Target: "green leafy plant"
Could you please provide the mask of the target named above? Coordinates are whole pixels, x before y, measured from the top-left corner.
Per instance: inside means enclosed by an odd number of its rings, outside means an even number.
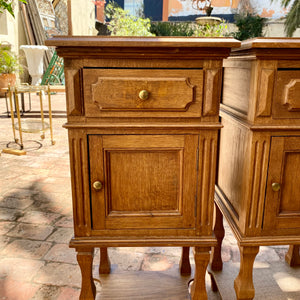
[[[227,24],[224,22],[223,22],[218,25],[208,25],[210,24],[202,25],[198,25],[196,30],[194,31],[193,36],[200,37],[222,37],[227,35]]]
[[[14,73],[21,70],[22,69],[20,65],[16,54],[15,54],[6,46],[0,46],[0,74],[9,74]]]
[[[286,17],[285,24],[285,30],[287,34],[288,37],[292,37],[293,33],[297,30],[296,29],[300,27],[300,2],[299,0],[295,0],[292,5]],[[291,0],[281,0],[281,5],[285,8],[293,1]],[[273,1],[275,0],[271,0]]]
[[[105,11],[106,17],[110,20],[107,26],[108,30],[110,31],[112,36],[154,36],[150,31],[150,19],[146,18],[147,19],[140,18],[130,15],[128,11],[125,11],[114,3],[115,2],[110,2],[106,7]]]
[[[0,13],[3,13],[6,9],[14,18],[15,16],[13,10],[13,1],[11,0],[0,0]],[[21,2],[27,4],[26,0],[18,0]]]
[[[219,37],[227,35],[227,24],[224,22],[218,25],[199,25],[195,23],[191,22],[182,22],[178,23],[172,22],[152,22],[151,25],[151,32],[158,36],[184,36],[207,37]]]
[[[195,26],[193,23],[183,22],[156,22],[152,22],[151,25],[150,31],[157,36],[192,36],[194,33]]]
[[[263,18],[257,15],[253,15],[253,14],[248,13],[244,15],[239,14],[235,15],[236,26],[238,27],[238,31],[234,33],[233,34],[234,37],[239,40],[245,40],[250,38],[259,37],[263,36],[263,29],[266,24],[266,18]]]

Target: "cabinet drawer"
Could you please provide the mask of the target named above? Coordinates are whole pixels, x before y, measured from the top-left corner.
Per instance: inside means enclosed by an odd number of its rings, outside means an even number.
[[[300,118],[300,70],[296,70],[279,70],[277,74],[277,80],[275,86],[275,90],[273,108],[273,118]]]
[[[83,72],[84,97],[85,101],[85,113],[87,117],[109,116],[114,117],[163,117],[168,116],[197,117],[201,117],[201,110],[203,87],[203,70],[199,69],[195,70],[145,69],[84,69]]]

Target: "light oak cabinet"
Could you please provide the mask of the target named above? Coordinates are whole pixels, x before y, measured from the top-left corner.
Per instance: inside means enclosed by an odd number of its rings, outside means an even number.
[[[255,293],[252,277],[253,263],[261,245],[275,245],[286,244],[291,245],[287,259],[291,265],[299,262],[300,226],[300,84],[300,39],[271,39],[259,38],[243,42],[241,48],[233,50],[229,58],[224,61],[224,81],[220,113],[223,126],[220,136],[218,170],[215,198],[216,208],[216,220],[215,233],[218,240],[218,246],[214,248],[211,263],[212,270],[218,270],[222,269],[221,252],[221,245],[224,234],[224,229],[222,225],[222,214],[225,216],[235,235],[239,245],[241,257],[240,272],[234,283],[237,299],[252,299]]]
[[[104,37],[58,37],[47,41],[47,46],[56,46],[58,55],[64,57],[67,98],[67,111],[68,121],[65,126],[68,130],[69,136],[73,205],[75,235],[69,244],[77,250],[77,257],[82,273],[82,286],[80,299],[94,299],[96,291],[92,276],[93,251],[95,247],[101,247],[100,273],[108,273],[110,268],[106,247],[134,246],[182,246],[184,250],[181,266],[181,273],[188,272],[188,246],[194,246],[195,266],[195,279],[191,289],[192,299],[206,299],[205,276],[211,246],[217,245],[212,230],[213,203],[216,168],[218,135],[220,127],[219,114],[223,59],[229,55],[231,47],[238,47],[241,43],[230,38],[211,39],[191,38],[138,38]]]

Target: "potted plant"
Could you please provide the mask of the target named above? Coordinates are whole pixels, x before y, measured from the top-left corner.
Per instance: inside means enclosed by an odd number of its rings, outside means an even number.
[[[16,72],[20,71],[20,65],[17,58],[16,54],[11,51],[11,49],[10,45],[6,43],[1,43],[3,44],[0,44],[0,95],[2,95],[5,93],[1,91],[2,88],[7,88],[10,84],[11,86],[15,85],[16,79]]]

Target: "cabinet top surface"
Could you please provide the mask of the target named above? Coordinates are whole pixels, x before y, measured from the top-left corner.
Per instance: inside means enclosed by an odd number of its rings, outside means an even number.
[[[251,39],[241,42],[241,47],[237,49],[233,49],[233,51],[237,51],[251,49],[259,48],[260,49],[277,49],[281,48],[290,49],[300,49],[300,38],[253,38],[255,39]]]
[[[46,46],[67,47],[136,47],[173,47],[191,47],[202,48],[200,47],[209,48],[227,48],[240,47],[241,42],[232,38],[210,38],[188,37],[122,37],[100,36],[57,36],[46,41]]]

